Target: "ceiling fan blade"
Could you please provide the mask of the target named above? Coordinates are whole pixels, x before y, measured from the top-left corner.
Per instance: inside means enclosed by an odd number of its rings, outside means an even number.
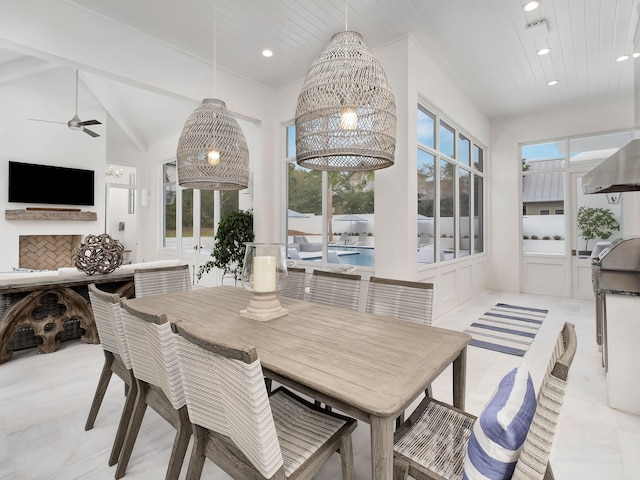
[[[82,130],[83,131],[91,136],[95,138],[95,137],[99,137],[100,135],[90,130],[83,127]]]
[[[39,119],[31,119],[31,118],[27,120],[34,121],[50,123],[64,124],[65,125],[68,123],[66,122],[62,122],[54,121]]]
[[[97,125],[101,125],[101,122],[94,119],[92,120],[78,122],[80,126]]]

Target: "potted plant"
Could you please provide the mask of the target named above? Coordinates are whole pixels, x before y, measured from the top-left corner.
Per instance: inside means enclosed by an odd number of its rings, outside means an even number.
[[[611,237],[614,231],[620,231],[619,224],[611,210],[605,208],[583,207],[578,208],[577,225],[580,232],[580,237],[585,240],[585,250],[578,253],[589,255],[588,245],[589,241],[598,238],[605,240]]]
[[[215,237],[215,241],[211,256],[213,259],[200,266],[198,273],[198,279],[200,279],[204,273],[208,273],[213,267],[220,268],[223,272],[223,276],[226,274],[232,274],[236,282],[241,274],[243,266],[245,251],[245,242],[250,242],[254,241],[253,221],[253,214],[251,210],[246,211],[238,210],[230,212],[221,218]]]

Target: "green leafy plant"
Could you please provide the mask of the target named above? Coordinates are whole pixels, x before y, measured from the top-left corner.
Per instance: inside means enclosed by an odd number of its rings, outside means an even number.
[[[605,240],[611,237],[614,231],[620,231],[620,226],[611,210],[604,208],[583,207],[578,208],[577,225],[580,232],[580,237],[585,240],[585,250],[588,250],[588,245],[589,241],[598,238]]]
[[[223,270],[223,274],[232,273],[236,282],[242,271],[245,252],[245,242],[250,242],[254,241],[253,221],[253,214],[251,210],[247,211],[238,210],[230,212],[221,218],[215,237],[215,241],[211,256],[213,259],[200,266],[198,273],[198,279],[215,267]]]
[[[555,240],[562,240],[562,236],[558,235],[554,235],[553,238]]]
[[[533,240],[537,240],[539,239],[537,235],[532,235],[531,238]]]
[[[551,240],[551,237],[549,236],[543,236],[543,240]]]
[[[523,235],[523,239],[526,240],[530,239],[529,238],[529,236],[527,235]]]

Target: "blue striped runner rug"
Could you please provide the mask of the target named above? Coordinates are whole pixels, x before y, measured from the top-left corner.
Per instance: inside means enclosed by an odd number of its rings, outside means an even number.
[[[513,355],[524,356],[533,340],[539,328],[547,314],[548,310],[498,303],[490,311],[486,312],[475,322],[470,325],[464,332],[469,334],[473,337],[469,345],[475,346]]]

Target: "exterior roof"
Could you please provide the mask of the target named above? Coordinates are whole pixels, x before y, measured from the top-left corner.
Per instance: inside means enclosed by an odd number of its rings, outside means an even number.
[[[559,160],[544,160],[528,162],[529,168],[528,172],[535,172],[535,174],[523,176],[523,190],[522,201],[525,203],[540,202],[555,202],[564,200],[564,175],[562,171],[552,171],[563,167],[564,160]]]

